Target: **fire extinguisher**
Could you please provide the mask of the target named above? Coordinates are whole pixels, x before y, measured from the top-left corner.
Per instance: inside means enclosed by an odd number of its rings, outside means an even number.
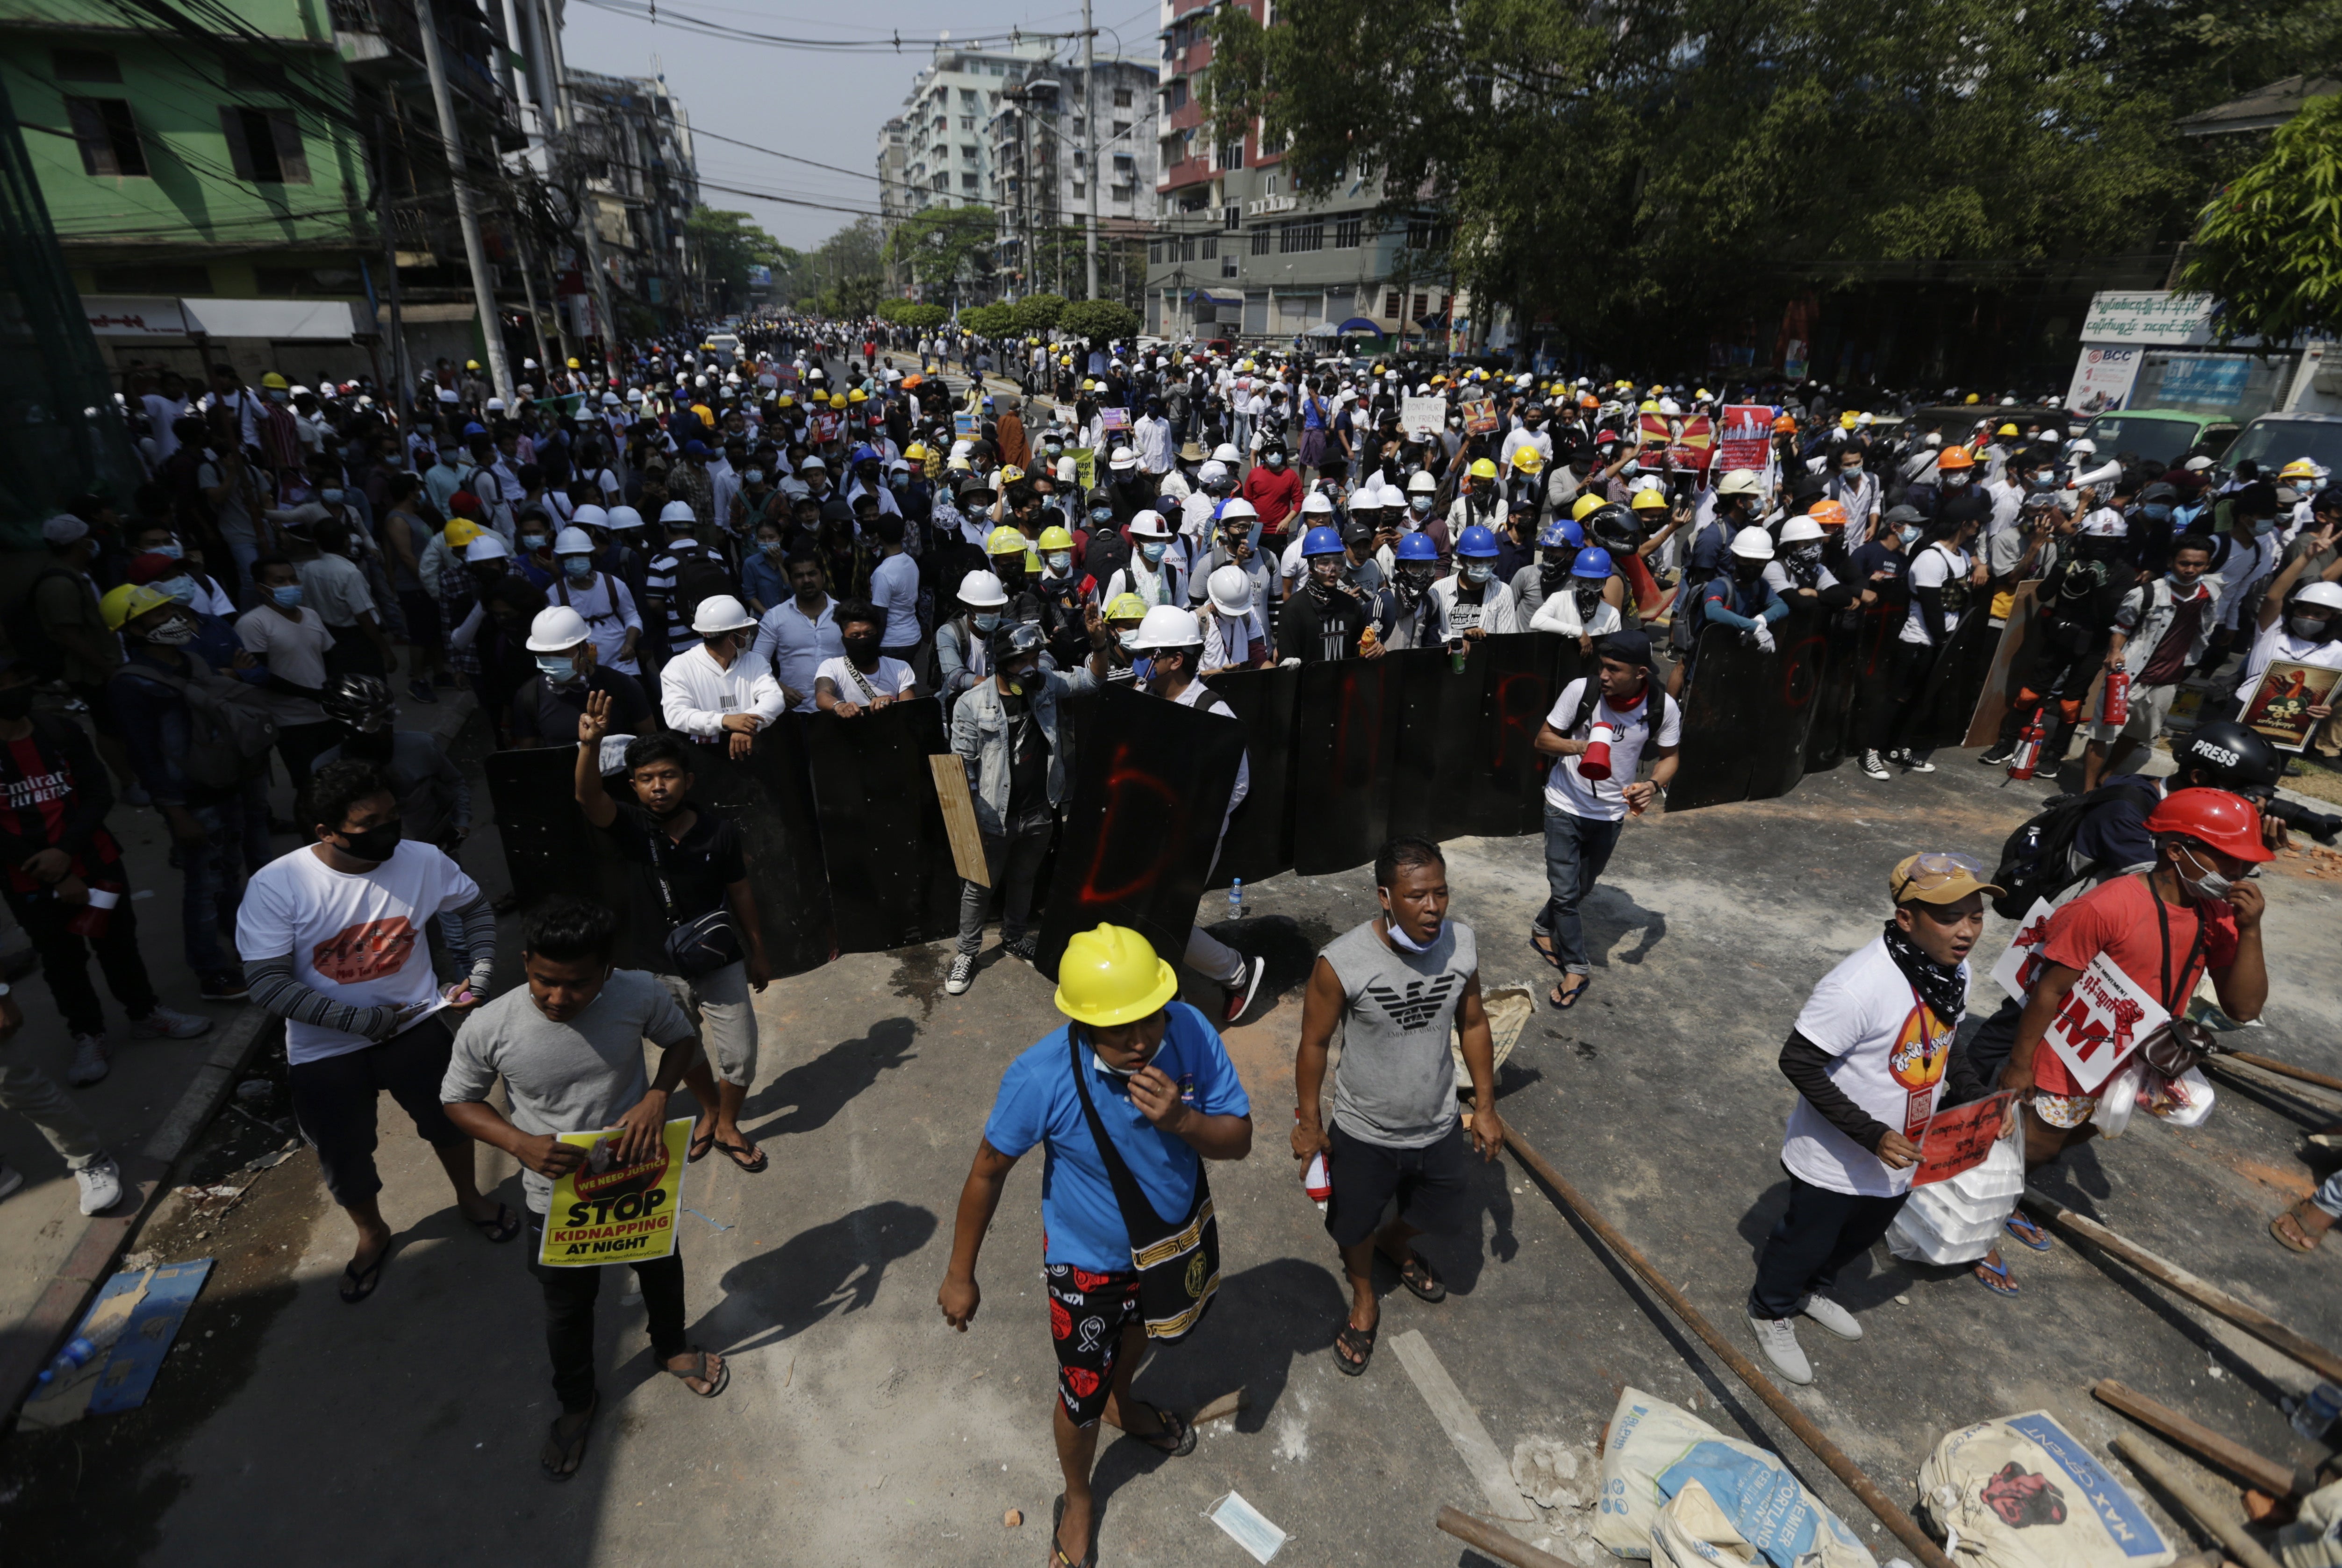
[[[2012,753],[2007,775],[2011,780],[2025,781],[2035,777],[2039,756],[2047,739],[2046,703],[2036,707],[2032,716],[2021,731]]]
[[[2107,670],[2103,696],[2102,719],[2106,724],[2117,725],[2126,723],[2128,717],[2128,690],[2130,677],[2127,670],[2117,665]]]

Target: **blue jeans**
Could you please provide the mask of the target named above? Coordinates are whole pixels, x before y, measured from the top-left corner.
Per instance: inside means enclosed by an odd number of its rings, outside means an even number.
[[[208,805],[190,807],[188,812],[206,831],[204,844],[180,846],[183,885],[183,942],[186,963],[200,976],[213,976],[235,967],[220,940],[219,923],[234,923],[243,890],[245,851],[245,806],[240,798]]]
[[[1534,933],[1549,936],[1566,974],[1590,974],[1590,962],[1586,948],[1578,906],[1593,889],[1615,848],[1624,824],[1623,821],[1588,819],[1547,804],[1544,811],[1545,854],[1550,896],[1533,925]]]

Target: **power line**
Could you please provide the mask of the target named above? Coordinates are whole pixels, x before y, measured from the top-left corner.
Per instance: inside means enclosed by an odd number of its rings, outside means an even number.
[[[822,163],[774,150],[757,144],[719,135],[694,125],[687,132],[694,138],[702,137],[739,146],[774,157],[882,184],[886,183],[882,177],[870,173]]]
[[[581,0],[582,4],[616,15],[723,39],[781,48],[825,52],[872,51],[902,54],[906,43],[914,49],[927,47],[950,50],[986,47],[1026,41],[1050,43],[1081,35],[1078,32],[1061,33],[1030,32],[1014,28],[996,36],[977,35],[946,40],[905,39],[899,31],[856,38],[819,39],[762,33],[708,20],[675,10],[619,3],[616,0]]]

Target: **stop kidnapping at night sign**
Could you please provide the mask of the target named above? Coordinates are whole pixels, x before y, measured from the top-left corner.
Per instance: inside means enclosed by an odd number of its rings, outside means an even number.
[[[616,1164],[621,1133],[614,1129],[557,1134],[560,1142],[586,1151],[586,1163],[555,1181],[544,1231],[539,1263],[555,1268],[650,1262],[672,1254],[676,1244],[675,1223],[693,1117],[668,1120],[648,1158],[629,1165]]]

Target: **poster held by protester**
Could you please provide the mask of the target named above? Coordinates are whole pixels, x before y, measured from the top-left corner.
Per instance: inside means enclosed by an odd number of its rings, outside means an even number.
[[[1401,428],[1407,436],[1427,439],[1445,429],[1448,405],[1445,398],[1436,396],[1409,396],[1401,401]]]
[[[2332,704],[2337,682],[2342,680],[2342,670],[2313,666],[2288,660],[2272,660],[2243,704],[2241,723],[2267,738],[2277,750],[2297,754],[2304,752],[2321,721],[2308,714],[2309,707]]]
[[[1728,404],[1724,408],[1722,424],[1716,440],[1716,463],[1724,472],[1746,469],[1764,476],[1769,493],[1771,463],[1773,458],[1772,428],[1776,415],[1772,406],[1760,404]]]
[[[1107,432],[1121,432],[1129,430],[1131,422],[1128,409],[1124,407],[1102,407],[1099,411],[1100,426]]]
[[[1500,424],[1493,399],[1482,399],[1466,403],[1462,406],[1466,432],[1471,434],[1493,434],[1499,429]]]
[[[2020,1004],[2027,1001],[2045,962],[2039,954],[2047,938],[2047,924],[2056,909],[2047,899],[2037,897],[2031,908],[2026,913],[2007,949],[1990,972],[1990,977]]]
[[[538,1263],[546,1267],[582,1267],[648,1262],[671,1255],[676,1244],[676,1227],[693,1116],[668,1120],[646,1157],[628,1165],[616,1163],[622,1134],[616,1128],[557,1134],[558,1141],[586,1152],[586,1163],[554,1181]]]
[[[2145,1039],[2169,1020],[2164,1008],[2101,953],[2078,976],[2044,1038],[2072,1074],[2083,1094],[2093,1093]]]
[[[2003,1091],[1974,1102],[1936,1112],[1920,1137],[1920,1158],[1911,1182],[1915,1188],[1956,1177],[1984,1163],[1999,1136],[2006,1108],[2013,1095]]]

